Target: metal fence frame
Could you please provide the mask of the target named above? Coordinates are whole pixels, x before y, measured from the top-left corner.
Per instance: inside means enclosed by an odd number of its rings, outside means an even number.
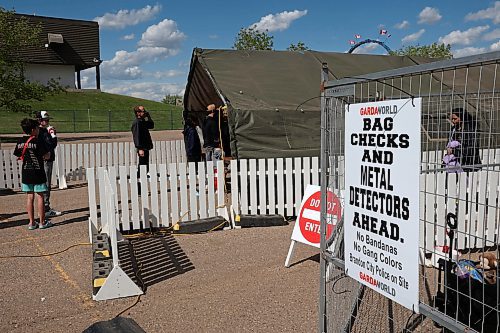
[[[473,109],[477,112],[486,105],[490,109],[484,120],[488,127],[483,134],[482,148],[499,147],[498,94],[499,85],[496,81],[500,62],[500,51],[485,54],[436,62],[363,75],[357,77],[328,81],[328,71],[327,64],[323,64],[322,81],[325,89],[322,93],[321,108],[321,173],[322,200],[321,209],[320,284],[318,332],[341,331],[382,331],[383,327],[375,328],[376,322],[368,320],[365,330],[352,326],[355,320],[363,322],[364,318],[358,313],[365,302],[369,304],[374,310],[362,316],[368,317],[374,314],[378,307],[386,309],[389,315],[387,330],[408,332],[419,331],[430,331],[432,324],[441,326],[453,332],[475,331],[469,325],[458,320],[458,310],[455,318],[440,311],[431,304],[420,298],[420,316],[415,317],[411,312],[400,311],[400,306],[379,295],[370,295],[365,287],[344,274],[343,242],[343,219],[338,224],[330,239],[326,239],[326,226],[331,218],[327,214],[327,188],[339,192],[343,190],[344,182],[343,174],[344,162],[343,158],[344,108],[347,104],[392,99],[423,97],[422,110],[427,109],[427,122],[422,131],[422,149],[427,151],[429,159],[421,161],[421,174],[435,175],[446,172],[442,167],[439,153],[444,147],[442,131],[439,127],[447,124],[442,118],[433,119],[430,110],[436,108],[442,112],[457,104],[462,104]],[[487,155],[483,155],[483,164],[475,167],[481,167],[489,173],[499,173],[498,163]],[[485,210],[492,208],[497,212],[499,208],[499,200],[486,204],[475,197],[468,196],[468,202]],[[406,324],[401,330],[397,328],[399,321],[390,317],[394,312],[407,317]],[[421,187],[420,216],[420,224],[427,224],[426,216],[422,216],[422,199],[436,193],[426,193]],[[477,236],[496,245],[499,239],[487,239],[483,230],[483,234]],[[419,271],[419,281],[423,270],[425,276],[425,267],[421,261]],[[483,318],[487,306],[484,302],[484,286],[483,289]],[[497,297],[497,304],[494,309],[500,318]],[[431,326],[421,326],[425,321],[430,322]],[[446,193],[449,199],[459,200]],[[485,188],[485,195],[492,190]],[[431,207],[438,212],[439,206]],[[335,312],[330,308],[333,303]],[[444,283],[436,278],[437,283]],[[423,252],[427,249],[419,248]]]
[[[105,109],[87,108],[85,109],[46,109],[51,117],[51,125],[55,127],[59,133],[81,133],[104,132],[112,132],[129,131],[134,118],[134,114],[132,110],[115,110]],[[149,111],[155,122],[155,130],[178,130],[183,128],[182,108],[175,110],[173,105],[169,108],[156,110],[151,108]],[[8,117],[8,122],[4,124],[0,131],[1,134],[10,134],[19,133],[19,121],[30,115],[23,113],[11,113]]]

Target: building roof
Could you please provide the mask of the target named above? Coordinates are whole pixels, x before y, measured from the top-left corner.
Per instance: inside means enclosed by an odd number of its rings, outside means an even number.
[[[20,50],[20,55],[26,62],[36,64],[67,65],[75,65],[77,70],[81,70],[94,67],[100,64],[99,28],[98,22],[48,17],[22,14],[14,14],[14,18],[24,18],[33,24],[40,24],[41,30],[39,38],[39,43],[35,46]]]

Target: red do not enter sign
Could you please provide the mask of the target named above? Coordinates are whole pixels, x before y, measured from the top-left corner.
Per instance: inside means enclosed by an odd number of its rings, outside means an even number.
[[[305,200],[299,215],[298,220],[299,225],[302,236],[309,242],[319,244],[320,242],[320,221],[321,199],[321,191],[316,191]],[[329,238],[337,221],[341,219],[342,209],[340,201],[336,195],[332,192],[328,190],[327,197],[327,214],[332,217],[327,225],[327,238]]]

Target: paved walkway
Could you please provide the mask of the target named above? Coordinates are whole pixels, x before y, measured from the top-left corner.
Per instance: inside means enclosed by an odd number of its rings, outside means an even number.
[[[138,304],[122,315],[133,319],[147,332],[314,332],[317,328],[319,269],[317,249],[299,245],[291,268],[285,269],[284,264],[294,223],[288,226],[220,231],[207,234],[181,236],[144,240],[134,245],[150,251],[141,265],[148,288]],[[136,297],[95,303],[91,298],[91,250],[89,246],[77,246],[63,253],[52,256],[25,258],[0,258],[0,332],[81,332],[95,322],[109,320],[134,303]],[[86,183],[80,183],[63,190],[54,189],[52,196],[54,207],[66,213],[53,219],[55,227],[44,230],[28,231],[25,210],[25,194],[0,190],[0,256],[32,255],[40,256],[59,251],[76,244],[88,242],[88,201]]]

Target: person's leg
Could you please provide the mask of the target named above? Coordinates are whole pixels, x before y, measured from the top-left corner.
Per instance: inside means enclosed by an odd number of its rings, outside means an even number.
[[[187,156],[187,162],[201,162],[202,160],[201,156]]]
[[[145,160],[144,162],[146,166],[148,174],[149,172],[149,150],[145,150],[144,153],[144,160]]]
[[[141,192],[141,185],[139,180],[140,178],[140,170],[141,165],[146,165],[147,172],[149,171],[149,167],[148,163],[149,157],[149,151],[145,150],[143,156],[138,155],[138,160],[139,164],[137,168],[138,189],[138,193],[140,196]]]
[[[53,162],[51,161],[45,161],[44,164],[45,173],[47,178],[46,184],[48,189],[43,195],[44,199],[45,211],[49,211],[51,209],[50,200],[51,183],[53,166]]]
[[[213,161],[213,152],[214,148],[212,147],[208,147],[204,148],[206,149],[205,155],[206,153],[205,159],[207,162],[212,161]]]
[[[213,160],[215,165],[219,160],[223,160],[222,151],[220,148],[215,148],[212,157],[213,155]]]
[[[36,193],[37,199],[38,212],[40,224],[40,226],[42,226],[46,223],[45,220],[45,216],[44,197],[44,193],[46,192],[42,192],[40,193]]]
[[[193,162],[195,163],[195,168],[197,174],[198,171],[198,163],[201,162],[201,156],[187,156],[187,161],[188,163]]]
[[[149,152],[148,150],[144,150],[144,155],[142,156],[138,155],[139,160],[139,164],[137,170],[137,177],[139,180],[140,176],[140,166],[145,164],[147,172],[149,172]]]
[[[35,226],[34,215],[34,192],[27,192],[27,195],[26,206],[29,219],[29,226],[31,227]]]

